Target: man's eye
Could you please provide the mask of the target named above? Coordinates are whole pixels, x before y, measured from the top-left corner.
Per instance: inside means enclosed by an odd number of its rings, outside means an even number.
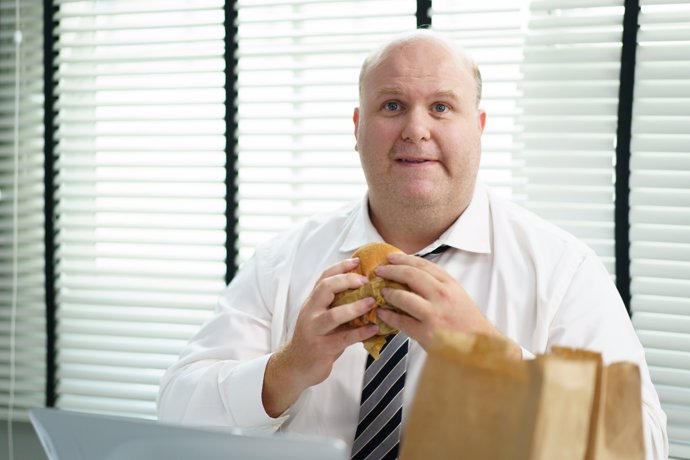
[[[400,105],[396,102],[387,102],[384,107],[388,111],[396,111],[399,109]]]
[[[441,103],[438,103],[434,105],[434,111],[438,112],[439,113],[444,113],[448,111],[449,111],[449,107],[445,104]]]

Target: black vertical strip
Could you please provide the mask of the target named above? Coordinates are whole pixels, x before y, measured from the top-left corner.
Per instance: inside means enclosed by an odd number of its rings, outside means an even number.
[[[46,305],[46,377],[45,404],[49,407],[55,406],[57,397],[56,389],[57,383],[57,334],[56,330],[57,326],[56,277],[55,269],[56,263],[56,241],[55,218],[56,196],[56,179],[55,164],[56,160],[55,137],[55,112],[56,99],[54,82],[56,57],[54,36],[57,24],[55,18],[56,8],[51,0],[43,0],[43,49],[44,117],[43,121],[44,127],[44,235],[45,257],[44,265]]]
[[[630,187],[629,183],[630,175],[630,149],[632,130],[633,103],[638,23],[640,6],[638,0],[626,0],[623,22],[622,49],[621,57],[616,155],[615,220],[615,239],[616,277],[617,287],[623,300],[629,315],[632,315],[630,302],[631,298],[630,289],[630,238],[629,201]]]
[[[417,28],[427,28],[431,26],[431,19],[430,12],[432,5],[432,0],[417,0],[416,18],[417,24]]]
[[[235,1],[226,1],[224,5],[225,47],[225,93],[226,97],[225,104],[225,134],[226,176],[225,180],[226,190],[226,274],[225,278],[226,284],[234,277],[237,267],[238,242],[237,215],[238,197],[237,174],[237,100],[238,96],[237,89],[237,66],[236,57],[238,37],[237,32],[237,14]]]

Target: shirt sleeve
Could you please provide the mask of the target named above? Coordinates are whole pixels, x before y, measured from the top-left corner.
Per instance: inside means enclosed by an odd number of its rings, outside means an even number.
[[[668,442],[666,428],[667,420],[652,382],[646,362],[644,350],[634,329],[621,298],[606,269],[593,252],[588,251],[565,290],[552,319],[549,336],[549,345],[563,345],[589,349],[601,352],[605,363],[624,361],[633,362],[639,366],[641,377],[642,408],[647,460],[667,459],[668,455]]]
[[[246,431],[275,432],[289,416],[273,418],[266,414],[261,397],[265,370],[270,355],[275,351],[272,338],[273,298],[274,292],[261,286],[272,285],[264,279],[271,277],[270,271],[262,271],[263,264],[254,256],[238,273],[234,280],[221,294],[216,312],[201,328],[182,351],[180,358],[162,377],[158,400],[158,416],[161,421],[199,425],[209,425],[239,427]],[[258,278],[260,272],[264,278],[263,282]]]

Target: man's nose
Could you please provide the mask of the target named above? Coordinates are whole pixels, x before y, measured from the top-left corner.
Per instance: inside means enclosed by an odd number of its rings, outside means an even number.
[[[430,139],[430,117],[425,109],[416,108],[408,111],[405,118],[405,123],[402,130],[401,136],[404,141],[416,143],[422,141]]]

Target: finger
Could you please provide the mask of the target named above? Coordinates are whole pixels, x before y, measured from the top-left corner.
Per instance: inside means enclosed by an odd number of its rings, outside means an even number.
[[[369,279],[365,276],[355,273],[345,273],[341,274],[337,274],[324,279],[317,285],[317,287],[333,294],[352,289],[357,289],[369,282]]]
[[[430,316],[430,304],[427,300],[413,292],[411,292],[399,289],[383,288],[380,292],[388,304],[400,310],[410,316],[420,321],[423,321]]]
[[[376,274],[382,278],[401,283],[407,285],[410,290],[425,298],[429,298],[438,290],[442,283],[437,277],[433,276],[426,270],[427,266],[418,267],[407,265],[382,265],[375,269]],[[429,263],[431,265],[435,267],[435,264]]]
[[[374,324],[370,324],[362,327],[351,329],[347,329],[336,331],[329,335],[328,339],[332,341],[333,346],[343,350],[350,345],[357,343],[372,337],[378,333],[378,325]]]
[[[425,342],[425,332],[423,323],[412,317],[387,309],[378,309],[377,312],[378,317],[389,325],[402,331],[409,337],[421,344]]]
[[[359,258],[349,258],[341,261],[326,268],[320,277],[318,281],[320,281],[324,279],[332,276],[349,272],[355,269],[359,264]]]
[[[418,256],[396,253],[392,253],[387,257],[391,265],[406,265],[418,268],[428,273],[435,278],[442,279],[447,276],[446,271],[437,264],[422,257]]]
[[[367,277],[354,273],[341,273],[326,278],[317,283],[315,288],[308,303],[312,305],[310,308],[321,310],[327,310],[329,306],[333,301],[336,293],[352,289],[357,289],[369,281]]]
[[[371,296],[357,301],[332,308],[319,315],[314,319],[314,330],[316,334],[323,335],[328,334],[335,330],[340,326],[349,322],[367,313],[373,308],[375,301]]]

